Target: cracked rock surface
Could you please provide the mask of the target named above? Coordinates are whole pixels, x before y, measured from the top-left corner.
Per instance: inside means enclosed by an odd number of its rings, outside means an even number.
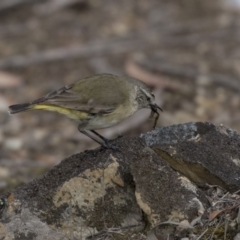
[[[1,213],[0,232],[0,239],[104,239],[165,239],[166,235],[173,236],[175,230],[184,234],[188,230],[179,230],[179,226],[186,225],[193,227],[197,220],[210,205],[202,185],[218,185],[230,191],[239,189],[240,182],[239,178],[240,140],[239,134],[222,126],[198,122],[159,128],[140,137],[116,139],[114,143],[120,148],[122,152],[115,152],[111,150],[99,149],[88,151],[74,155],[64,160],[40,178],[1,196],[0,208]],[[177,229],[166,227],[160,231],[162,223],[170,223],[179,225]]]
[[[223,126],[216,126],[210,123],[197,122],[178,125],[174,125],[169,127],[159,128],[142,136],[146,144],[147,145],[155,150],[159,156],[163,157],[174,169],[188,177],[192,181],[199,184],[204,184],[219,185],[231,191],[238,190],[240,185],[240,135],[236,132]]]

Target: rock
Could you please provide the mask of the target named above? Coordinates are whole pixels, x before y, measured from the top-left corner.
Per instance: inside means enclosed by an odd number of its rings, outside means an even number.
[[[238,233],[234,238],[234,240],[240,240],[240,233]]]
[[[218,185],[230,191],[234,191],[240,189],[240,135],[236,132],[223,126],[216,126],[210,123],[196,122],[198,123],[191,123],[159,128],[151,132],[141,136],[147,146],[151,147],[156,153],[170,164],[172,168],[181,173],[197,184],[203,184]]]
[[[206,200],[202,192],[193,184],[187,179],[172,169],[167,162],[162,159],[157,157],[150,148],[143,149],[142,158],[132,164],[131,170],[136,186],[135,192],[137,203],[145,214],[151,229],[153,229],[148,238],[153,240],[156,239],[173,239],[175,235],[175,226],[166,230],[166,226],[161,226],[163,222],[167,222],[170,218],[174,222],[179,222],[184,221],[191,222],[198,216],[199,208],[199,203],[202,206],[207,204]]]
[[[11,137],[13,138],[8,138],[5,142],[5,147],[10,150],[19,150],[22,146],[22,140],[19,138],[15,138]]]
[[[117,236],[123,233],[131,239],[131,235],[135,236],[144,228],[145,224],[141,209],[136,202],[133,179],[130,173],[130,162],[138,156],[138,149],[143,147],[141,140],[137,139],[124,144],[123,150],[127,155],[120,153],[112,153],[110,150],[104,151],[95,150],[75,155],[63,161],[49,172],[41,178],[29,183],[5,196],[6,207],[1,217],[1,221],[7,228],[5,234],[14,234],[15,237],[20,234],[30,239],[30,235],[40,239],[58,239],[66,236],[70,239],[86,239],[92,235],[101,236]],[[21,227],[21,233],[19,230],[21,224],[26,221],[30,223]]]
[[[4,239],[119,239],[146,239],[150,240],[171,238],[186,239],[192,232],[193,226],[202,221],[209,222],[208,216],[210,205],[206,193],[198,184],[220,184],[226,188],[233,189],[239,186],[237,176],[239,156],[237,150],[239,142],[239,135],[235,132],[226,128],[207,123],[189,123],[168,127],[160,128],[141,136],[141,138],[121,138],[114,141],[121,151],[117,152],[107,149],[97,149],[74,155],[64,160],[50,171],[40,178],[20,187],[9,193],[5,193],[0,200],[0,237]],[[194,234],[199,237],[203,230],[199,229]],[[238,232],[233,232],[235,236]]]
[[[153,150],[149,148],[145,148],[142,153],[142,157],[133,163],[131,167],[131,172],[133,176],[136,187],[135,188],[135,192],[137,203],[146,215],[151,226],[154,227],[158,225],[162,222],[166,221],[170,218],[174,221],[179,222],[186,219],[190,222],[198,215],[198,205],[195,203],[199,196],[201,202],[206,202],[202,193],[198,188],[187,179],[182,176],[171,168],[168,163],[161,158],[158,158],[156,154],[154,154]]]
[[[34,238],[57,239],[66,236],[71,239],[96,239],[92,236],[110,237],[108,239],[116,239],[123,234],[125,239],[141,239],[140,234],[146,225],[146,218],[151,228],[173,216],[175,220],[191,219],[198,215],[198,206],[194,203],[194,199],[198,198],[204,203],[201,191],[196,189],[194,185],[190,183],[186,184],[186,180],[182,180],[180,175],[171,169],[165,161],[160,158],[149,148],[145,148],[141,140],[137,138],[127,139],[123,138],[116,141],[121,149],[121,153],[104,150],[87,151],[64,160],[57,166],[41,178],[27,184],[4,196],[6,206],[0,218],[5,227],[5,234],[11,234]],[[176,191],[176,196],[169,191],[169,187]],[[19,229],[23,222],[29,222],[21,227],[21,233]],[[165,206],[160,208],[157,206]]]

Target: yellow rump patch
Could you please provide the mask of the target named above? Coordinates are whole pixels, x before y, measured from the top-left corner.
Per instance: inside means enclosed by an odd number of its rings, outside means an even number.
[[[37,104],[35,105],[34,105],[32,109],[37,110],[44,110],[56,112],[63,114],[67,116],[72,119],[77,120],[85,119],[89,117],[87,113],[71,109],[68,109],[63,107],[51,105]]]

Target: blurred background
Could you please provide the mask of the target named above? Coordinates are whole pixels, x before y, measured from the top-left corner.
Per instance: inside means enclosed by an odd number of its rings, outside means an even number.
[[[94,142],[79,133],[75,124],[64,116],[50,112],[27,112],[10,116],[7,111],[8,105],[32,101],[63,85],[72,83],[84,77],[103,72],[131,76],[139,79],[151,86],[155,93],[157,102],[164,110],[159,119],[158,126],[164,126],[195,121],[208,121],[218,124],[222,124],[240,132],[240,21],[240,2],[236,0],[215,0],[209,1],[193,0],[123,0],[119,1],[101,0],[0,0],[0,168],[0,193],[12,189],[41,175],[65,158],[81,151],[98,147]],[[152,129],[153,121],[149,119],[150,110],[143,110],[118,126],[100,131],[105,137],[112,138],[119,134],[137,136]]]

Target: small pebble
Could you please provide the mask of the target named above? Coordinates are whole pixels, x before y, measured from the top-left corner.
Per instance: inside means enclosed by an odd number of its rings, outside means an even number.
[[[238,233],[234,238],[234,240],[240,240],[240,233]]]
[[[9,169],[5,167],[0,167],[0,177],[2,178],[10,176],[10,169]],[[1,186],[1,181],[0,184]]]
[[[4,181],[0,181],[0,189],[3,189],[7,187],[7,183]]]
[[[17,138],[10,138],[6,140],[5,143],[5,147],[10,150],[18,150],[22,147],[22,143],[21,139]]]

